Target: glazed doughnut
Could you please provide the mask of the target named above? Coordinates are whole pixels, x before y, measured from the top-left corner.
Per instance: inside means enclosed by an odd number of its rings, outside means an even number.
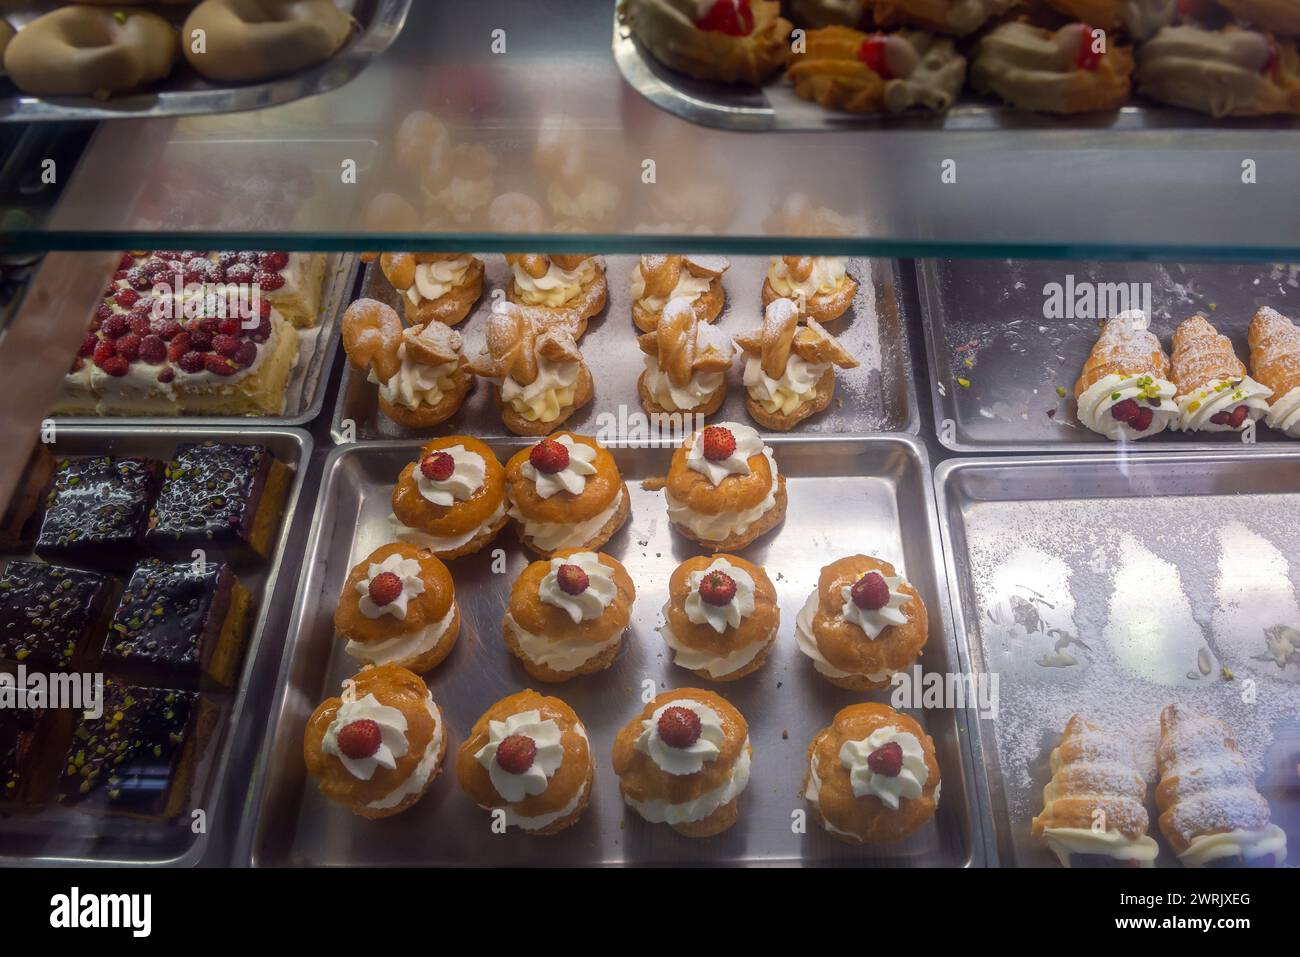
[[[337,52],[347,39],[353,27],[353,19],[330,0],[203,0],[188,16],[182,29],[184,54],[193,68],[208,79],[225,82],[256,81],[301,70],[324,61]],[[191,42],[195,29],[206,33],[205,52],[196,53]]]
[[[4,68],[14,83],[26,93],[44,96],[73,95],[104,96],[137,88],[167,76],[177,55],[176,30],[162,17],[134,6],[111,10],[74,5],[60,8],[33,20],[10,41],[4,52]]]

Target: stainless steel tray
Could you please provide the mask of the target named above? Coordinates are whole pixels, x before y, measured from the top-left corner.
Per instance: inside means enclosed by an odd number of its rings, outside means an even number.
[[[252,592],[257,608],[238,683],[222,702],[221,722],[201,759],[189,806],[206,811],[206,832],[194,834],[187,814],[168,824],[86,814],[56,806],[31,815],[0,816],[0,865],[165,865],[226,864],[246,791],[251,757],[244,738],[256,732],[247,726],[237,735],[234,724],[257,717],[243,714],[263,643],[274,644],[280,632],[268,633],[267,620],[273,616],[280,571],[296,557],[285,552],[313,446],[311,435],[299,429],[244,429],[159,425],[112,428],[81,428],[59,425],[52,451],[57,455],[143,455],[167,460],[180,443],[210,440],[264,444],[294,472],[271,562],[264,565],[238,568],[239,581]],[[0,561],[25,556],[5,553]]]
[[[59,416],[54,419],[60,428],[67,426],[110,426],[114,428],[142,425],[170,425],[250,428],[304,426],[316,420],[322,411],[330,375],[339,346],[341,317],[353,295],[359,263],[357,254],[329,253],[326,259],[320,310],[320,320],[315,328],[298,330],[300,351],[298,363],[288,379],[285,412],[278,416],[178,416],[156,417],[122,416]]]
[[[666,470],[668,449],[614,449],[631,494],[632,520],[605,548],[626,565],[638,589],[630,634],[610,671],[544,689],[569,701],[588,726],[597,767],[592,803],[581,824],[548,841],[490,834],[488,818],[461,793],[450,765],[417,806],[393,819],[369,823],[323,798],[305,774],[300,743],[311,710],[356,670],[343,653],[331,625],[338,594],[350,567],[386,540],[392,481],[417,446],[396,441],[334,448],[326,463],[286,649],[237,859],[259,865],[474,864],[478,865],[651,863],[981,865],[986,858],[974,795],[965,711],[940,709],[916,713],[936,740],[944,792],[935,821],[904,844],[876,851],[850,850],[813,826],[804,837],[791,832],[791,812],[802,806],[801,787],[808,741],[842,707],[863,696],[833,688],[815,673],[793,642],[793,616],[814,587],[819,568],[833,557],[868,549],[902,567],[931,610],[931,632],[922,663],[928,672],[956,671],[957,653],[949,632],[927,457],[923,444],[912,436],[777,438],[771,441],[789,487],[789,513],[781,530],[747,550],[747,558],[767,564],[783,610],[782,632],[766,666],[752,676],[720,688],[745,714],[755,746],[755,770],[736,827],[714,841],[690,841],[625,812],[608,760],[614,734],[640,707],[638,689],[646,677],[660,687],[696,685],[701,679],[673,665],[655,629],[670,569],[696,551],[668,529],[661,494],[642,491],[638,480]],[[497,540],[508,556],[505,574],[493,577],[487,552],[452,562],[463,621],[458,648],[427,678],[453,732],[447,762],[478,715],[500,697],[533,684],[505,648],[499,631],[510,584],[529,560],[509,530]],[[517,439],[495,444],[502,457],[527,444]]]
[[[1266,636],[1280,626],[1300,629],[1300,543],[1294,520],[1300,505],[1300,451],[1270,450],[1256,455],[1173,453],[1139,456],[1099,455],[949,460],[937,467],[935,480],[947,570],[963,666],[972,673],[1000,676],[1000,708],[995,720],[975,720],[976,765],[987,785],[997,857],[1003,865],[1048,866],[1056,859],[1029,837],[1030,818],[1042,809],[1041,790],[1049,778],[1048,757],[1068,719],[1076,711],[1092,715],[1133,741],[1135,757],[1153,784],[1159,710],[1170,701],[1219,716],[1233,728],[1281,827],[1291,836],[1293,862],[1300,837],[1300,797],[1295,778],[1295,750],[1300,737],[1300,654],[1283,667],[1270,657]],[[1176,862],[1162,843],[1161,865]],[[1153,806],[1151,833],[1160,840]]]
[[[1118,446],[1077,422],[1072,388],[1097,338],[1099,323],[1095,318],[1045,319],[1045,286],[1088,283],[1139,284],[1137,291],[1150,290],[1153,329],[1169,352],[1173,331],[1179,322],[1200,312],[1234,342],[1238,356],[1248,364],[1247,330],[1257,308],[1267,304],[1288,315],[1300,315],[1300,267],[1274,265],[1115,263],[1028,261],[921,260],[918,269],[936,432],[942,445],[957,452],[1114,451]],[[1169,431],[1124,446],[1128,451],[1244,450],[1242,433],[1186,433]],[[1260,423],[1256,431],[1257,447],[1291,440]]]
[[[906,321],[902,320],[896,260],[848,259],[849,271],[859,282],[859,292],[850,310],[829,328],[860,361],[859,368],[836,371],[837,389],[830,408],[796,427],[797,434],[850,434],[868,432],[918,432],[920,424]],[[607,417],[618,417],[623,409],[636,416],[644,414],[637,393],[637,380],[644,366],[634,337],[640,333],[631,320],[630,277],[638,256],[605,256],[609,292],[607,308],[592,321],[580,344],[595,383],[595,399],[568,421],[564,427],[593,434]],[[355,439],[416,438],[425,433],[402,429],[378,411],[377,388],[346,366],[334,410],[332,433],[335,442],[344,441],[346,421],[355,423]],[[722,279],[728,297],[718,325],[733,336],[757,327],[762,321],[761,290],[768,262],[767,257],[731,257],[731,266]],[[508,436],[486,383],[479,382],[456,417],[426,434],[469,432],[483,438]],[[485,255],[485,292],[474,313],[459,326],[465,337],[468,356],[480,352],[494,294],[503,295],[510,278],[503,256]],[[728,397],[712,419],[751,422],[744,407],[743,366],[738,356],[728,379]],[[400,308],[399,297],[376,264],[369,265],[365,276],[362,294]]]
[[[92,97],[35,97],[20,92],[6,79],[0,79],[0,122],[64,121],[167,117],[232,112],[273,106],[336,89],[359,74],[372,60],[389,48],[402,28],[412,0],[346,0],[339,4],[356,18],[359,26],[339,52],[325,62],[286,77],[242,85],[220,86],[199,76],[181,59],[169,77],[147,91],[100,100]],[[40,0],[5,5],[23,9],[4,14],[17,28],[61,4]],[[179,24],[190,9],[184,7],[171,16]]]
[[[668,68],[653,57],[615,14],[612,46],[614,58],[627,85],[657,107],[697,125],[731,131],[826,132],[858,129],[871,130],[1000,131],[1005,130],[1076,130],[1152,131],[1186,129],[1300,130],[1300,119],[1282,117],[1230,121],[1218,120],[1193,112],[1138,101],[1112,113],[1057,117],[1015,109],[967,90],[944,115],[913,114],[899,115],[852,114],[824,109],[795,95],[793,88],[779,77],[760,87],[716,83],[699,80]]]

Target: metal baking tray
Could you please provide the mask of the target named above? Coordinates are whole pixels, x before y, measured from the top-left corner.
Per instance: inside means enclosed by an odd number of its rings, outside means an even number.
[[[789,489],[789,511],[782,528],[745,551],[746,557],[767,566],[783,609],[781,633],[765,667],[738,682],[717,687],[746,715],[755,747],[755,770],[734,829],[711,841],[692,841],[626,813],[608,760],[614,733],[640,709],[640,684],[648,677],[660,688],[700,685],[701,679],[673,665],[656,630],[670,569],[699,550],[668,530],[662,495],[641,490],[640,479],[666,471],[669,449],[613,449],[631,494],[632,518],[604,549],[626,565],[638,589],[629,636],[610,670],[553,687],[532,682],[505,648],[500,629],[510,584],[530,559],[508,530],[496,541],[507,555],[505,572],[493,577],[489,552],[451,562],[463,619],[458,648],[427,678],[453,732],[443,773],[416,807],[389,820],[369,823],[325,799],[305,774],[301,740],[308,715],[355,670],[334,635],[332,620],[341,587],[351,566],[386,540],[392,482],[418,446],[403,441],[336,447],[327,459],[280,675],[236,860],[257,865],[520,865],[711,863],[726,864],[863,864],[981,866],[986,857],[976,808],[964,710],[913,711],[935,738],[944,789],[935,821],[903,844],[876,850],[850,850],[811,824],[807,835],[792,834],[792,812],[800,807],[808,741],[839,709],[863,696],[834,688],[818,676],[795,647],[792,619],[814,587],[820,567],[835,556],[869,550],[903,568],[931,610],[931,631],[921,663],[928,672],[953,672],[958,658],[950,635],[927,454],[920,440],[907,435],[865,437],[780,437],[771,441]],[[504,838],[490,834],[489,818],[461,793],[452,767],[456,748],[478,715],[500,697],[531,685],[570,702],[589,728],[597,770],[591,806],[578,826],[543,842],[512,832]],[[493,444],[502,458],[527,444],[516,439]]]
[[[868,432],[919,432],[920,425],[907,327],[899,300],[898,263],[893,260],[849,258],[848,271],[860,284],[852,308],[828,327],[860,361],[859,368],[836,371],[837,389],[830,408],[795,427],[798,434],[852,434]],[[643,414],[636,383],[644,365],[635,337],[640,334],[631,317],[630,278],[639,256],[604,256],[609,290],[607,307],[591,323],[580,345],[595,382],[594,400],[564,424],[579,432],[595,432],[605,416],[618,416],[621,410],[639,416]],[[414,438],[424,435],[470,432],[482,438],[508,436],[486,382],[479,381],[456,416],[434,429],[421,432],[400,428],[379,411],[376,386],[346,366],[334,410],[332,433],[335,442],[345,441],[345,422],[355,423],[355,439]],[[732,263],[722,280],[727,296],[718,326],[734,336],[753,329],[762,322],[761,293],[768,257],[729,257]],[[457,327],[465,337],[467,356],[480,353],[494,295],[503,295],[511,275],[502,255],[485,255],[484,293],[473,314]],[[743,364],[737,355],[728,379],[728,397],[711,419],[752,423],[744,407]],[[362,295],[389,303],[401,312],[399,297],[375,262],[366,270]]]
[[[1169,354],[1176,325],[1200,312],[1233,341],[1239,358],[1249,364],[1247,333],[1251,318],[1260,306],[1269,305],[1287,315],[1300,315],[1300,266],[1260,264],[1182,264],[1027,261],[921,260],[918,269],[936,432],[942,445],[957,452],[1114,451],[1118,446],[1077,422],[1073,388],[1099,333],[1099,321],[1090,316],[1074,319],[1044,318],[1047,284],[1082,289],[1081,283],[1138,285],[1125,301],[1150,297],[1151,326]],[[1124,446],[1131,451],[1209,450],[1242,449],[1244,433],[1166,432]],[[1255,432],[1256,448],[1292,441],[1260,422]]]
[[[346,0],[338,5],[352,14],[359,24],[343,47],[327,61],[289,76],[254,83],[221,86],[203,78],[180,59],[169,76],[147,90],[100,100],[93,97],[36,97],[19,92],[7,79],[0,78],[0,122],[62,121],[168,117],[232,112],[273,106],[336,89],[357,76],[374,59],[390,47],[403,27],[412,0]],[[18,29],[37,16],[64,4],[43,0],[9,4],[22,10],[6,11],[5,16]],[[190,8],[157,10],[180,25]]]
[[[672,70],[651,55],[615,13],[612,52],[624,81],[635,91],[656,106],[693,124],[729,131],[821,132],[851,130],[937,130],[941,131],[1074,130],[1152,131],[1186,129],[1300,130],[1300,119],[1285,117],[1224,121],[1181,109],[1143,103],[1141,99],[1114,112],[1061,117],[1015,109],[967,90],[944,114],[854,114],[826,109],[798,97],[781,76],[760,87],[703,81]]]
[[[1232,728],[1279,825],[1290,834],[1293,862],[1300,839],[1300,784],[1296,778],[1296,743],[1300,738],[1300,653],[1283,666],[1270,655],[1269,636],[1300,625],[1300,544],[1294,518],[1300,508],[1300,451],[1271,450],[1244,458],[1227,452],[949,459],[935,470],[939,517],[962,665],[975,675],[999,675],[1000,706],[995,720],[976,720],[973,739],[988,799],[997,858],[1005,866],[1053,866],[1056,858],[1029,837],[1030,819],[1042,809],[1041,790],[1051,776],[1047,760],[1071,713],[1091,714],[1133,742],[1135,760],[1154,786],[1159,711],[1168,701],[1220,717]],[[1177,863],[1162,843],[1161,865]],[[1161,841],[1151,806],[1152,835]]]
[[[299,360],[288,381],[285,412],[278,416],[167,416],[151,417],[129,416],[56,416],[55,420],[60,428],[67,426],[110,426],[114,428],[142,425],[170,425],[255,428],[303,426],[313,422],[321,413],[340,340],[339,330],[342,314],[350,302],[355,286],[359,260],[356,254],[328,253],[324,273],[319,322],[315,328],[297,330],[299,338]]]
[[[0,817],[0,865],[117,865],[188,866],[199,864],[226,864],[246,791],[252,751],[246,739],[255,732],[246,726],[236,734],[235,721],[245,723],[255,717],[244,714],[262,643],[273,645],[280,633],[267,628],[277,605],[286,600],[287,590],[276,599],[281,569],[296,557],[287,553],[293,516],[298,505],[313,446],[311,435],[299,429],[243,429],[160,425],[113,428],[79,428],[59,424],[52,450],[56,456],[107,454],[149,456],[166,460],[182,443],[209,440],[263,444],[294,471],[272,557],[268,564],[238,568],[237,575],[256,601],[256,611],[237,685],[232,692],[221,696],[221,721],[201,759],[188,807],[206,811],[206,832],[194,834],[187,814],[167,824],[83,813],[55,806],[36,813]],[[4,552],[0,561],[31,556]]]

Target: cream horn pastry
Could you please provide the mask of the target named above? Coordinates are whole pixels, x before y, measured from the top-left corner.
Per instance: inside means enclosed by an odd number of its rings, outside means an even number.
[[[771,450],[752,427],[730,422],[709,426],[690,435],[674,453],[663,485],[670,524],[682,535],[716,551],[736,551],[775,528],[784,517],[788,502],[784,475],[780,474]]]
[[[1053,32],[1024,22],[1010,22],[1000,25],[981,38],[975,48],[970,73],[971,86],[979,92],[992,93],[1014,107],[1053,114],[1071,114],[1118,109],[1130,99],[1133,56],[1130,48],[1116,43],[1107,37],[1096,38],[1088,24],[1071,23]]]
[[[707,690],[686,688],[662,692],[617,734],[613,748],[612,762],[624,801],[649,823],[665,823],[686,837],[711,837],[731,828],[738,819],[738,801],[749,782],[752,752],[747,723],[738,710],[722,697]]]
[[[1137,77],[1139,91],[1157,101],[1219,117],[1234,116],[1242,117],[1300,113],[1300,56],[1293,42],[1281,41],[1261,32],[1228,26],[1216,31],[1188,25],[1164,27],[1139,49]]]
[[[1060,741],[1049,757],[1052,777],[1043,790],[1043,811],[1031,821],[1032,836],[1044,842],[1065,867],[1154,867],[1159,849],[1148,833],[1149,822],[1145,804],[1147,788],[1145,777],[1133,767],[1130,743],[1076,714],[1069,719]]]
[[[703,416],[716,412],[726,398],[726,376],[732,364],[735,349],[729,336],[700,319],[686,299],[672,299],[664,308],[655,331],[638,337],[638,344],[643,354],[645,368],[638,380],[638,391],[643,408],[650,414],[688,412]]]
[[[650,54],[670,68],[701,80],[757,86],[779,71],[785,64],[792,24],[781,16],[779,0],[619,0],[619,16]]]
[[[1219,4],[1230,11],[1239,21],[1249,24],[1261,30],[1285,36],[1300,37],[1300,5],[1291,0],[1218,0]]]
[[[762,300],[765,308],[778,299],[789,299],[798,303],[800,315],[825,324],[843,315],[852,304],[858,288],[857,282],[847,272],[845,259],[840,257],[808,256],[783,256],[771,258],[762,290]]]
[[[1272,391],[1269,408],[1265,420],[1269,426],[1294,438],[1300,438],[1300,328],[1292,321],[1269,307],[1263,307],[1254,316],[1249,328],[1250,363],[1256,379]]]
[[[1269,805],[1256,789],[1248,763],[1238,749],[1230,730],[1215,718],[1191,713],[1171,703],[1162,710],[1160,718],[1161,734],[1157,754],[1158,783],[1156,794],[1160,828],[1182,865],[1189,867],[1281,867],[1287,856],[1285,831],[1271,822]]]
[[[669,578],[669,598],[663,609],[664,624],[658,630],[674,655],[674,663],[709,681],[734,681],[760,669],[766,660],[781,623],[775,588],[761,567],[730,554],[692,557],[679,565]]]
[[[1246,368],[1237,356],[1230,340],[1217,332],[1207,319],[1199,315],[1184,321],[1175,329],[1171,359],[1171,378],[1177,388],[1178,417],[1171,425],[1172,429],[1190,431],[1237,431],[1256,421],[1267,412],[1270,389],[1247,375]]]
[[[565,326],[576,341],[585,333],[589,320],[604,308],[607,298],[607,284],[604,263],[601,257],[586,255],[507,254],[506,259],[512,271],[512,279],[506,290],[509,301],[525,308],[542,324],[555,324]]]
[[[899,25],[910,25],[940,33],[964,37],[978,30],[990,20],[1007,12],[1016,4],[1018,0],[867,0],[877,26],[888,27]]]
[[[448,253],[383,253],[379,258],[381,270],[402,299],[406,323],[413,325],[425,325],[435,322],[455,326],[466,318],[482,294],[484,270],[483,262],[470,254]]]
[[[314,711],[305,728],[303,750],[306,766],[324,796],[349,808],[359,816],[375,819],[396,815],[416,803],[441,771],[448,738],[443,716],[421,677],[400,666],[389,664],[366,668],[343,683],[341,695],[327,699]]]
[[[519,536],[525,545],[547,560],[560,551],[574,549],[588,551],[599,550],[626,521],[630,513],[630,497],[613,456],[593,438],[559,431],[514,455],[505,467],[510,516],[518,523]]]
[[[803,52],[793,54],[786,75],[797,95],[828,109],[852,113],[900,113],[910,110],[945,112],[959,95],[966,75],[966,59],[958,53],[953,40],[920,31],[902,30],[892,33],[867,34],[842,25],[809,31]]]
[[[478,720],[457,753],[456,770],[459,783],[469,799],[484,810],[503,814],[504,825],[537,835],[552,835],[578,822],[589,803],[595,768],[585,727],[572,708],[559,698],[544,696],[527,689],[497,701]]]
[[[810,744],[804,795],[814,817],[829,834],[850,845],[880,845],[899,841],[919,831],[933,816],[940,800],[941,778],[933,741],[914,719],[880,703],[859,703],[838,711],[830,725],[816,734]]]
[[[456,414],[475,381],[463,352],[463,343],[459,333],[440,323],[406,327],[390,307],[375,300],[361,299],[349,305],[342,320],[342,340],[350,365],[378,386],[380,410],[389,418],[405,428],[428,428],[447,420]]]
[[[747,392],[746,407],[751,417],[765,428],[787,432],[802,420],[827,409],[835,391],[835,367],[854,368],[860,363],[812,318],[800,327],[798,306],[790,299],[777,299],[767,306],[763,324],[760,329],[735,339],[735,343],[743,350],[745,362],[743,380]]]
[[[590,402],[593,394],[592,378],[574,338],[566,326],[547,326],[528,311],[507,303],[499,303],[489,320],[484,351],[469,364],[470,371],[493,382],[493,395],[506,427],[515,434],[529,436],[545,435],[563,423],[578,409]]]
[[[439,559],[448,560],[472,553],[488,546],[508,521],[505,493],[505,471],[493,453],[482,441],[470,436],[454,435],[432,440],[422,447],[416,459],[403,467],[392,492],[392,513],[388,519],[395,538],[433,552]]]
[[[1093,431],[1115,440],[1135,440],[1159,433],[1176,421],[1180,413],[1174,398],[1178,389],[1171,380],[1170,364],[1157,337],[1147,330],[1147,317],[1141,311],[1130,311],[1107,321],[1086,362],[1074,389],[1080,422]]]
[[[630,289],[634,324],[644,333],[654,332],[668,302],[678,300],[685,302],[700,322],[711,323],[718,318],[724,303],[724,292],[720,278],[730,265],[726,257],[678,255],[643,255],[631,274]]]

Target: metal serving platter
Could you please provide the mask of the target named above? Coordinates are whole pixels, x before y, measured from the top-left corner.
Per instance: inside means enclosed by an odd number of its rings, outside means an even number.
[[[614,58],[623,77],[632,89],[661,109],[697,125],[729,131],[823,132],[849,130],[925,130],[986,132],[1008,130],[1076,130],[1152,131],[1187,129],[1300,130],[1300,119],[1281,117],[1230,121],[1218,120],[1193,112],[1137,101],[1114,112],[1058,117],[1015,109],[967,90],[947,112],[937,115],[915,114],[896,115],[856,114],[828,110],[798,97],[781,76],[760,87],[699,80],[668,68],[651,55],[615,13],[612,45]]]
[[[1269,305],[1286,315],[1300,316],[1300,266],[1260,264],[1180,264],[1028,261],[921,260],[918,269],[936,432],[944,447],[959,452],[1114,451],[1119,446],[1077,422],[1073,387],[1097,338],[1100,322],[1090,315],[1079,318],[1044,318],[1047,285],[1083,289],[1082,283],[1137,285],[1138,300],[1149,290],[1153,330],[1170,353],[1173,331],[1180,322],[1200,312],[1234,343],[1239,358],[1249,365],[1248,326],[1259,306]],[[1166,432],[1124,446],[1143,453],[1164,450],[1242,450],[1245,433]],[[1255,432],[1256,448],[1294,441],[1260,422]]]
[[[279,416],[178,416],[152,417],[128,416],[60,416],[55,419],[59,425],[128,427],[142,425],[170,425],[254,428],[303,426],[313,422],[321,413],[340,340],[339,330],[342,314],[352,299],[359,263],[357,254],[328,253],[326,257],[319,320],[315,328],[298,330],[300,353],[298,363],[287,382],[285,411]]]
[[[201,758],[188,806],[206,812],[206,831],[193,834],[189,815],[182,814],[175,822],[161,823],[82,813],[54,806],[37,813],[0,817],[0,865],[168,865],[225,864],[247,788],[252,752],[246,739],[254,732],[246,727],[238,734],[234,724],[251,718],[244,713],[262,643],[274,644],[279,633],[267,627],[285,593],[275,600],[281,569],[297,556],[287,554],[293,515],[296,511],[313,446],[311,435],[299,429],[260,429],[253,433],[243,429],[160,425],[113,428],[82,428],[58,425],[52,450],[57,457],[102,454],[148,456],[165,460],[183,443],[208,440],[264,445],[294,472],[270,563],[237,566],[238,579],[253,594],[256,610],[238,683],[232,692],[219,696],[221,720]],[[0,561],[32,555],[4,553]]]
[[[1282,631],[1300,628],[1300,543],[1294,519],[1300,507],[1300,452],[1271,449],[1246,458],[1229,452],[949,459],[935,470],[939,516],[962,664],[976,675],[999,675],[1000,705],[996,719],[976,721],[976,763],[986,783],[997,859],[1005,866],[1053,866],[1056,858],[1029,837],[1030,819],[1042,809],[1041,789],[1051,777],[1047,759],[1072,713],[1087,713],[1133,742],[1135,762],[1154,786],[1160,709],[1169,702],[1217,716],[1232,728],[1280,827],[1289,832],[1293,863],[1300,845],[1300,798],[1295,759],[1300,736],[1300,633]],[[1161,843],[1160,865],[1177,865],[1158,832],[1153,805],[1151,834]]]
[[[99,100],[93,97],[38,97],[24,94],[6,79],[0,78],[0,122],[62,121],[168,117],[231,112],[274,106],[335,89],[357,76],[372,60],[389,48],[403,27],[412,0],[343,0],[338,4],[357,20],[358,26],[344,45],[330,60],[289,76],[241,85],[218,85],[197,74],[181,57],[168,77],[146,91]],[[41,0],[29,0],[6,5],[5,18],[19,29],[38,16],[64,4]],[[157,10],[180,25],[190,7]]]
[[[836,370],[837,389],[829,409],[795,427],[798,434],[851,434],[867,432],[918,432],[920,424],[906,321],[902,314],[897,263],[893,260],[849,258],[848,271],[860,284],[851,309],[827,327],[861,363],[856,369]],[[631,317],[630,277],[640,257],[622,255],[604,257],[609,290],[607,307],[591,321],[580,345],[596,385],[594,400],[565,423],[565,428],[595,434],[604,423],[627,422],[619,415],[643,416],[636,383],[645,365],[635,337],[640,334]],[[421,432],[400,428],[379,411],[376,386],[346,366],[334,412],[332,434],[336,442],[346,441],[348,421],[354,424],[354,439],[363,440],[470,432],[482,438],[508,436],[486,382],[479,381],[456,416],[434,429]],[[734,257],[722,280],[727,299],[717,325],[735,336],[758,326],[762,320],[761,291],[768,263],[768,257]],[[457,327],[464,335],[467,356],[480,353],[494,296],[503,296],[511,275],[502,255],[482,255],[485,265],[484,294],[471,315]],[[744,407],[743,364],[738,355],[728,379],[728,397],[712,419],[751,422]],[[401,313],[400,298],[375,262],[366,268],[362,295],[389,303]],[[626,424],[616,432],[627,433]]]
[[[892,562],[912,580],[931,612],[931,633],[921,662],[927,672],[954,672],[958,653],[947,631],[946,601],[926,450],[914,436],[775,438],[773,449],[788,483],[789,511],[782,527],[743,552],[766,567],[778,591],[783,620],[776,646],[760,672],[719,688],[746,715],[755,749],[755,768],[736,827],[712,841],[692,841],[626,813],[608,760],[614,733],[641,708],[640,685],[648,677],[659,688],[699,685],[702,679],[673,665],[656,630],[671,568],[699,550],[668,530],[661,494],[642,490],[640,480],[667,470],[669,448],[613,449],[631,494],[632,518],[604,549],[627,566],[638,592],[626,642],[610,670],[553,687],[532,682],[505,648],[500,628],[511,582],[530,560],[509,530],[496,541],[507,557],[503,574],[493,576],[489,551],[451,562],[462,616],[462,632],[452,656],[426,678],[453,731],[444,772],[415,807],[391,819],[367,822],[323,798],[304,772],[301,737],[310,712],[356,670],[335,638],[332,621],[340,589],[351,566],[385,541],[393,480],[418,446],[405,441],[336,447],[328,457],[273,705],[237,859],[257,865],[591,865],[697,863],[736,864],[859,864],[981,866],[986,859],[966,741],[968,721],[963,709],[913,711],[935,740],[944,781],[936,820],[906,842],[877,850],[852,850],[810,824],[807,835],[792,834],[792,812],[803,807],[801,791],[808,741],[839,709],[863,696],[835,688],[818,676],[794,646],[793,617],[814,587],[820,567],[837,556],[867,550]],[[597,770],[591,805],[578,825],[545,842],[516,832],[493,836],[486,816],[460,792],[453,769],[455,750],[474,721],[496,699],[533,685],[572,704],[590,733]],[[502,459],[527,443],[515,439],[493,444]]]

